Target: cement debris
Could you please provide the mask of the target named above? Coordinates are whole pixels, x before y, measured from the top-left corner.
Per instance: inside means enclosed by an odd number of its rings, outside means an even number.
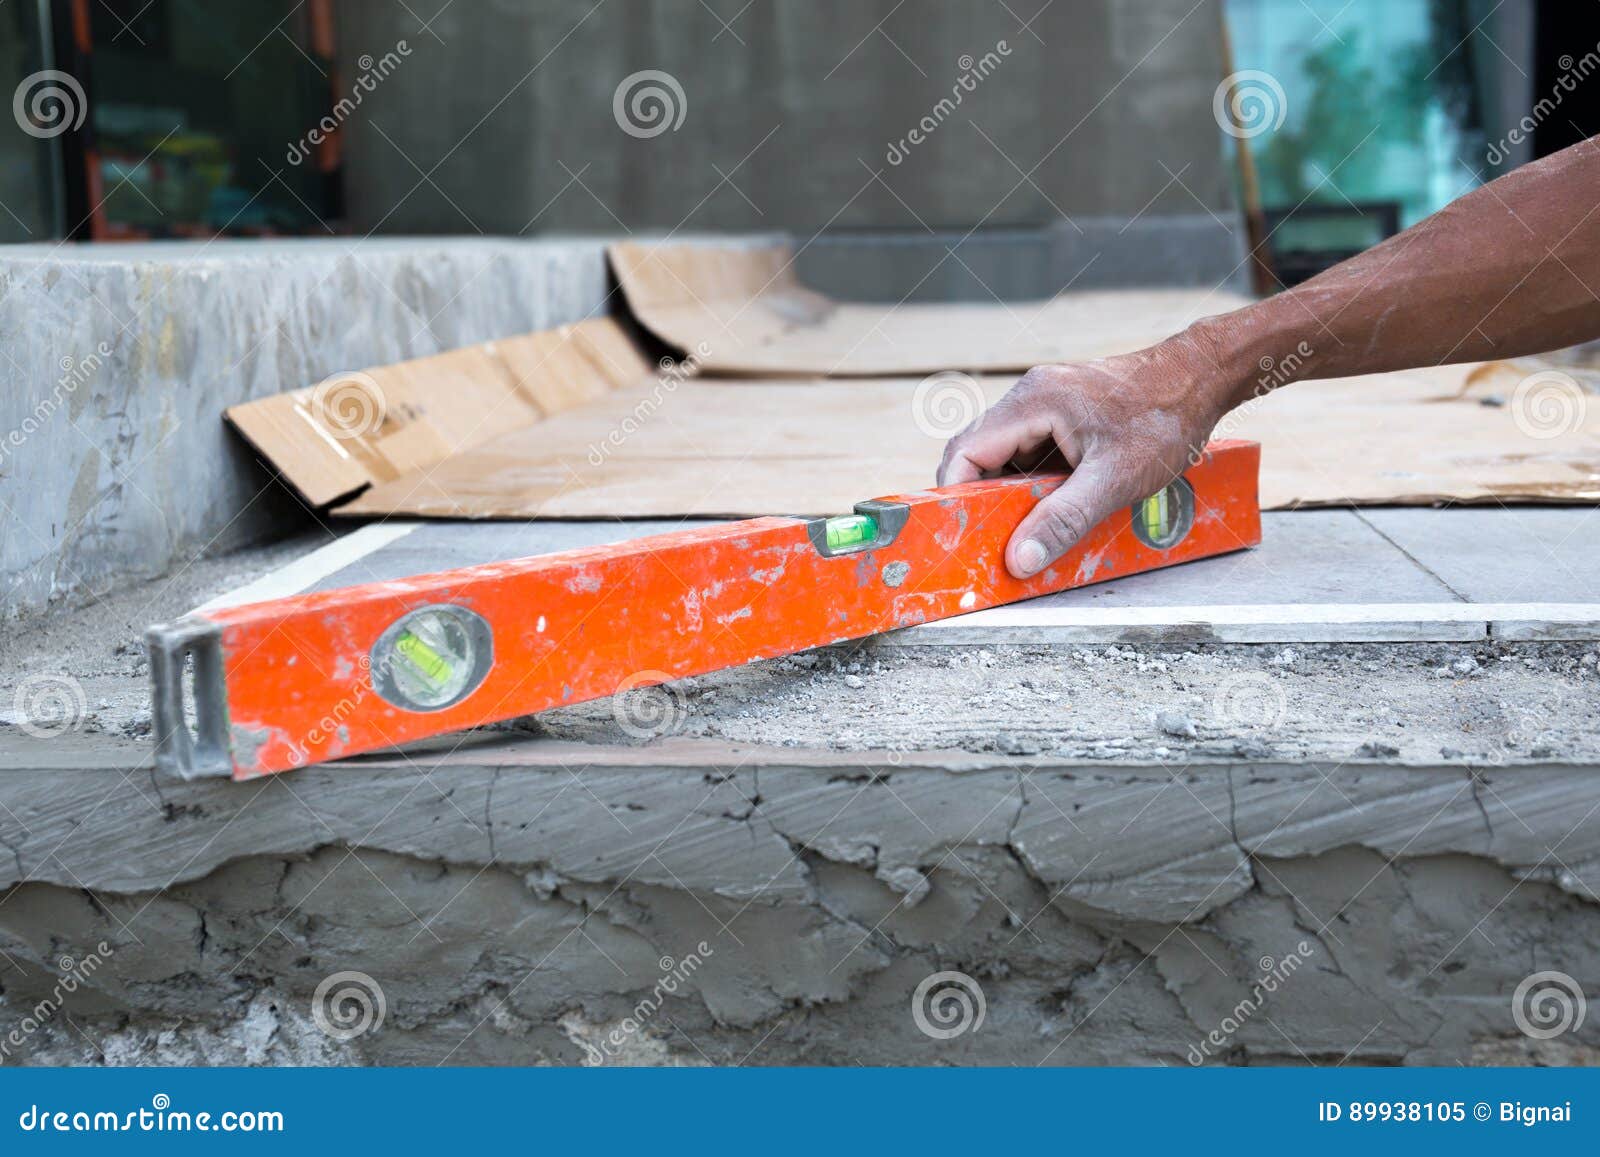
[[[649,735],[606,701],[256,783],[166,781],[149,768],[144,661],[132,642],[144,624],[237,584],[250,559],[204,560],[167,587],[130,587],[95,605],[0,625],[8,682],[0,697],[0,917],[0,1022],[34,1026],[7,1059],[31,1063],[996,1063],[1596,1063],[1600,1024],[1540,1042],[1515,1029],[1508,994],[1531,972],[1556,968],[1600,989],[1600,810],[1593,787],[1600,764],[1600,654],[1592,643],[1021,648],[827,649],[662,687]],[[908,1002],[925,977],[953,969],[982,988],[989,1012],[982,1030],[941,1041],[919,1031]],[[317,1020],[319,986],[354,971],[382,990],[383,1022],[345,1040]],[[58,731],[18,709],[19,676],[43,671],[77,681],[83,705]],[[50,1002],[63,964],[105,945],[109,962],[58,1007]],[[693,954],[703,963],[664,996],[661,978]],[[1293,958],[1297,966],[1265,1000],[1238,1010]]]

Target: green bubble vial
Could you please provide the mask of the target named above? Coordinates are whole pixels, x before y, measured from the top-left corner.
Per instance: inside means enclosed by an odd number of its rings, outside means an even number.
[[[1159,550],[1167,550],[1181,542],[1193,527],[1195,512],[1195,502],[1193,490],[1185,479],[1180,478],[1155,494],[1134,504],[1132,508],[1132,527],[1135,537],[1147,546]]]
[[[454,672],[453,665],[447,658],[431,647],[415,634],[408,630],[401,633],[395,642],[395,652],[410,665],[412,673],[424,680],[437,690],[447,686]]]
[[[416,608],[393,621],[374,644],[368,656],[374,687],[390,704],[412,711],[435,711],[447,707],[467,696],[483,681],[493,663],[493,637],[487,621],[468,608],[447,603]]]
[[[829,551],[838,551],[871,543],[876,539],[878,532],[878,521],[870,515],[852,514],[829,519],[825,525],[825,540]]]

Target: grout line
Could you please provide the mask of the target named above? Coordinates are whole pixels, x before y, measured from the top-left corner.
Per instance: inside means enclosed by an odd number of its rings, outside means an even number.
[[[1382,529],[1368,519],[1359,507],[1350,507],[1351,512],[1366,526],[1381,537],[1417,567],[1436,581],[1462,603],[1469,603],[1473,601],[1457,590],[1440,575],[1408,550]]]

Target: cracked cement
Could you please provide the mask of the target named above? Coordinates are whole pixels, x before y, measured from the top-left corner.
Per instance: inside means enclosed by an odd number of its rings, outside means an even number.
[[[59,670],[79,680],[87,707],[78,727],[46,742],[0,726],[0,1031],[38,1021],[7,1059],[104,1063],[585,1063],[618,1032],[617,1063],[1187,1063],[1203,1043],[1205,1061],[1414,1063],[1592,1061],[1600,1057],[1595,1021],[1551,1043],[1524,1039],[1511,1019],[1510,992],[1530,972],[1555,968],[1600,991],[1600,870],[1600,677],[1592,644],[943,650],[928,653],[833,650],[727,671],[662,690],[676,734],[629,746],[606,701],[262,782],[169,782],[148,770],[143,660],[127,641],[171,599],[187,606],[227,579],[227,564],[201,563],[170,592],[132,589],[80,614],[20,621],[0,630],[9,674]],[[985,993],[988,1015],[980,1030],[939,1041],[919,1031],[909,1003],[918,983],[939,970],[962,971]],[[385,993],[383,1024],[345,1043],[318,1029],[311,997],[326,978],[364,971]],[[31,1016],[55,983],[54,961],[105,940],[111,964],[52,1016]],[[1307,963],[1245,1018],[1236,1014],[1263,970],[1305,942]],[[689,984],[640,1014],[663,969],[702,941],[713,950]]]
[[[68,768],[56,742],[0,777],[21,871],[1,876],[0,931],[6,1007],[36,999],[54,957],[105,938],[117,953],[72,1021],[114,1043],[95,1051],[75,1035],[37,1033],[32,1057],[160,1056],[165,1032],[174,1055],[199,1055],[231,1031],[259,1039],[263,992],[307,1010],[310,991],[330,973],[356,968],[377,980],[389,1001],[385,1025],[335,1055],[377,1063],[582,1063],[654,985],[663,960],[702,942],[715,949],[689,986],[634,1028],[626,1056],[654,1062],[983,1063],[1182,1063],[1256,982],[1257,961],[1311,943],[1310,963],[1231,1033],[1217,1059],[1463,1061],[1515,1034],[1507,993],[1535,967],[1564,968],[1592,986],[1600,947],[1600,912],[1588,887],[1600,849],[1593,768],[1548,763],[1491,769],[1383,764],[1091,765],[956,753],[810,753],[674,740],[629,750],[505,737],[419,765],[402,757],[371,758],[255,783],[163,783],[159,801],[125,788],[119,767]],[[965,972],[986,991],[990,1018],[969,1040],[933,1041],[918,1032],[907,1002],[918,981],[941,968]],[[278,1016],[282,1056],[312,1056],[300,1023]],[[1592,1049],[1592,1024],[1565,1043]]]

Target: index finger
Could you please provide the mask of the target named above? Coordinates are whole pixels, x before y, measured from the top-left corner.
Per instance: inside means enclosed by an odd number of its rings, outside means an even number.
[[[1035,449],[1053,438],[1050,421],[1046,415],[1027,416],[1004,404],[1004,400],[948,442],[937,474],[937,485],[944,486],[977,480],[986,474],[1002,470],[1012,459]]]

